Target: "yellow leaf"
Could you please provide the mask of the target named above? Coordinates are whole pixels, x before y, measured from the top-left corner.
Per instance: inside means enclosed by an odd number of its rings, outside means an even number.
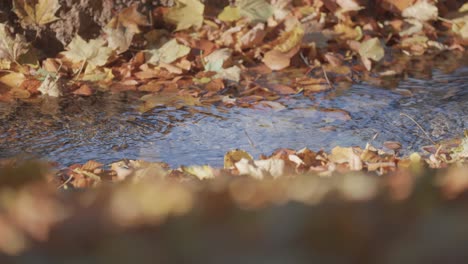
[[[25,80],[25,76],[21,73],[11,72],[7,74],[0,77],[0,83],[2,83],[11,88],[13,88],[17,87]]]
[[[250,154],[243,150],[235,149],[237,150],[232,150],[226,153],[224,157],[224,168],[227,169],[234,167],[234,164],[241,160],[243,158],[249,160],[253,160],[253,158]]]
[[[362,43],[361,44],[359,48],[359,53],[361,57],[371,59],[376,62],[381,60],[383,58],[384,54],[384,50],[378,38],[373,38],[367,40]]]
[[[58,0],[38,0],[34,6],[30,2],[32,1],[22,0],[13,0],[13,10],[18,16],[23,24],[30,26],[31,25],[37,25],[41,26],[52,22],[58,19],[55,14],[60,7]]]
[[[274,51],[275,50],[282,52],[287,52],[294,48],[302,42],[302,39],[304,35],[304,31],[301,26],[295,26],[293,29],[287,32],[283,32],[278,39],[279,43],[278,45],[274,47]]]
[[[68,59],[75,63],[82,62],[88,62],[88,68],[94,68],[98,66],[102,66],[106,64],[108,60],[112,53],[112,49],[103,45],[105,45],[105,41],[101,39],[93,39],[87,42],[78,35],[68,44],[67,51],[63,52],[63,55]]]
[[[227,5],[223,10],[218,16],[218,19],[222,21],[229,22],[231,22],[239,20],[241,18],[240,11],[239,7],[235,6],[233,6]]]
[[[161,48],[151,50],[147,52],[147,62],[156,65],[160,63],[164,63],[169,64],[182,57],[187,55],[190,51],[190,48],[184,45],[177,43],[176,39],[172,39],[164,44]]]
[[[14,40],[11,35],[7,30],[5,24],[0,23],[0,59],[4,59],[8,60],[12,62],[16,61],[20,55],[25,54],[28,50],[28,44],[23,36],[17,33]]]
[[[168,22],[176,25],[176,31],[187,29],[193,27],[198,28],[202,26],[203,20],[204,5],[200,1],[196,0],[175,0],[176,4],[174,7],[170,8],[169,12],[163,18]]]
[[[215,178],[215,176],[213,168],[207,165],[203,165],[205,166],[191,166],[187,167],[183,166],[181,168],[184,172],[192,175],[196,177],[201,180],[206,179],[210,179]]]

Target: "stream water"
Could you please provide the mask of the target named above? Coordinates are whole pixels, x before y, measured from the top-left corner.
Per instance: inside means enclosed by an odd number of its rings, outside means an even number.
[[[356,84],[347,89],[341,89],[317,95],[314,100],[299,95],[282,98],[279,102],[286,107],[280,110],[267,107],[245,108],[220,108],[215,106],[177,109],[173,108],[158,108],[142,114],[137,111],[139,95],[122,93],[116,94],[102,94],[87,98],[78,97],[57,99],[43,99],[38,102],[17,101],[13,103],[0,103],[0,158],[24,154],[37,156],[58,162],[62,167],[92,159],[107,163],[126,158],[168,162],[171,166],[198,164],[222,165],[224,152],[238,148],[243,149],[254,155],[269,154],[274,150],[282,147],[296,149],[307,147],[313,150],[328,149],[338,145],[345,146],[357,145],[363,147],[378,133],[373,145],[380,147],[386,140],[399,141],[404,147],[404,152],[419,151],[422,146],[431,144],[415,123],[400,113],[404,113],[415,119],[435,141],[460,136],[468,126],[468,67],[464,66],[448,74],[435,70],[429,73],[431,78],[409,77],[399,83],[398,89],[377,88],[367,84]]]

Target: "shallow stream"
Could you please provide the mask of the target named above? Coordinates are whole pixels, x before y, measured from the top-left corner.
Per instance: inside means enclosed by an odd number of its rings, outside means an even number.
[[[39,102],[28,102],[0,103],[0,158],[9,157],[20,154],[31,154],[58,162],[62,167],[92,159],[107,163],[125,158],[167,162],[172,166],[196,164],[207,164],[222,167],[225,151],[237,148],[243,149],[254,155],[267,154],[278,148],[300,149],[306,147],[316,151],[322,148],[328,150],[335,146],[364,146],[378,133],[372,144],[379,148],[385,140],[398,141],[403,145],[405,153],[420,151],[421,146],[432,144],[415,123],[401,113],[409,115],[423,127],[434,141],[461,136],[468,125],[468,67],[464,66],[448,74],[435,69],[426,76],[409,77],[399,83],[397,90],[375,87],[368,84],[356,84],[349,88],[318,94],[314,100],[299,95],[286,97],[278,101],[287,108],[273,109],[268,107],[244,108],[202,107],[177,109],[173,108],[158,108],[142,114],[137,111],[139,94],[102,94],[87,98],[78,97],[57,99],[43,99]]]

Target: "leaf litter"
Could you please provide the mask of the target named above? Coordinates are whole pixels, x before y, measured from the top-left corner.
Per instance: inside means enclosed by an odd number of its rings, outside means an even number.
[[[260,105],[281,109],[275,102],[279,97],[297,94],[308,96],[333,89],[331,83],[375,80],[372,74],[397,75],[407,70],[399,62],[403,56],[415,56],[445,52],[463,53],[467,44],[466,6],[457,9],[430,1],[382,1],[372,10],[356,1],[317,1],[309,2],[242,0],[223,7],[215,17],[205,15],[205,4],[196,0],[176,0],[174,6],[155,8],[150,14],[162,14],[163,29],[156,31],[134,5],[123,10],[103,29],[101,35],[86,40],[77,35],[57,57],[41,59],[38,63],[27,63],[20,58],[28,53],[40,57],[25,37],[17,33],[13,39],[5,23],[0,23],[0,55],[1,63],[0,82],[2,86],[0,100],[28,99],[45,95],[57,97],[69,92],[79,96],[87,96],[97,89],[114,92],[133,90],[144,93],[140,111],[145,112],[159,106],[180,108],[208,104],[222,104],[226,106],[253,107]],[[188,214],[203,200],[203,193],[223,193],[239,208],[256,209],[269,205],[294,201],[309,205],[321,202],[333,197],[347,201],[376,201],[379,193],[385,193],[392,201],[400,201],[419,194],[420,178],[430,168],[449,168],[447,174],[429,178],[432,184],[427,190],[441,193],[442,199],[458,199],[467,191],[467,137],[452,146],[435,145],[432,152],[425,154],[414,153],[404,157],[398,155],[399,142],[387,142],[388,152],[372,147],[334,147],[329,154],[324,151],[280,149],[270,155],[255,159],[242,149],[226,152],[223,169],[200,164],[171,169],[167,164],[140,160],[120,160],[106,166],[96,161],[73,165],[58,171],[48,164],[34,163],[22,164],[22,160],[10,159],[0,160],[1,202],[0,228],[9,240],[0,239],[0,252],[12,255],[20,254],[39,241],[48,241],[50,233],[66,219],[78,218],[80,213],[87,212],[92,219],[101,218],[109,230],[146,225],[158,225],[173,216]],[[14,0],[14,9],[23,27],[38,30],[57,21],[56,13],[60,7],[57,0],[20,1]],[[74,202],[65,201],[56,190],[92,188],[106,197],[100,201],[93,192],[77,194]],[[58,78],[68,80],[67,87],[56,87]],[[368,16],[365,11],[369,11],[384,15]],[[95,212],[88,210],[93,206],[99,209]],[[55,74],[40,74],[41,70]],[[11,179],[11,175],[23,176]]]

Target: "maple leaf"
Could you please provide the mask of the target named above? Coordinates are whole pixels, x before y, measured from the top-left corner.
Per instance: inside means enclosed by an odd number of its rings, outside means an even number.
[[[26,41],[24,36],[17,33],[14,40],[7,30],[5,24],[0,23],[0,59],[6,59],[12,62],[16,61],[20,55],[25,54],[28,50],[28,44]]]
[[[164,44],[161,48],[148,51],[147,54],[147,62],[156,65],[160,63],[160,62],[169,64],[182,57],[186,55],[190,52],[190,48],[186,46],[177,43],[176,39],[172,39]]]
[[[203,21],[204,5],[200,1],[196,0],[176,0],[176,5],[170,9],[168,13],[163,18],[168,22],[176,25],[176,31],[187,29],[193,27],[197,28],[201,27]]]
[[[88,63],[88,69],[93,69],[96,67],[105,65],[112,53],[112,49],[105,46],[105,41],[101,39],[92,39],[88,42],[84,41],[78,34],[69,44],[67,47],[67,51],[62,52],[65,57],[75,63],[82,62]]]
[[[32,25],[36,25],[41,26],[53,22],[59,18],[54,15],[60,7],[58,0],[37,0],[36,4],[32,5],[31,1],[23,0],[13,0],[13,10],[21,19],[21,23],[22,23],[28,26]]]

